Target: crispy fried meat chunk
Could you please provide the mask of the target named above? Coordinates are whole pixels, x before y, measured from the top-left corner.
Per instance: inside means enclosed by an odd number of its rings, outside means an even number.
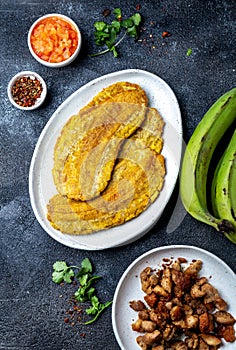
[[[130,301],[130,303],[129,303],[131,308],[136,311],[141,311],[147,309],[147,308],[143,301],[139,300],[137,301]]]
[[[226,325],[230,325],[235,323],[236,321],[234,317],[228,312],[224,311],[218,311],[214,313],[214,317],[216,322],[219,324]]]
[[[205,294],[204,298],[204,302],[205,304],[216,303],[216,301],[220,299],[220,297],[217,289],[214,287],[209,283],[205,283],[201,288],[201,289]]]
[[[145,296],[144,299],[148,305],[152,308],[155,307],[155,306],[157,303],[159,299],[157,294],[154,292],[153,292],[150,294]]]
[[[198,350],[210,350],[210,347],[206,344],[202,338],[200,338],[199,341],[199,345]]]
[[[146,267],[140,274],[141,285],[143,292],[147,292],[148,289],[150,285],[150,278],[152,271],[152,269],[150,267]]]
[[[171,318],[173,321],[177,321],[181,319],[183,315],[183,310],[180,306],[176,305],[170,310],[170,314]]]
[[[220,325],[217,330],[217,334],[222,338],[224,338],[226,342],[234,342],[236,340],[235,331],[233,325],[229,325],[225,326],[224,325]]]
[[[140,300],[130,302],[131,308],[138,312],[138,319],[132,325],[133,330],[145,334],[137,336],[136,340],[142,350],[187,350],[191,349],[200,350],[218,350],[222,344],[222,339],[227,342],[234,342],[236,339],[234,325],[236,321],[232,314],[226,311],[227,305],[226,301],[222,299],[217,289],[210,283],[206,277],[198,276],[202,266],[202,261],[198,260],[194,260],[186,268],[187,261],[183,258],[179,258],[171,263],[163,264],[161,269],[155,270],[148,266],[140,273],[141,285],[142,290],[146,293],[144,297],[144,303]]]
[[[164,340],[166,341],[170,341],[174,336],[177,329],[175,326],[167,324],[167,325],[162,334]]]
[[[206,333],[211,332],[215,329],[214,328],[213,316],[207,312],[205,312],[199,316],[199,329],[201,333]]]
[[[137,342],[141,348],[141,349],[145,350],[149,350],[152,345],[156,343],[159,339],[161,335],[160,331],[156,330],[150,333],[146,333],[142,336],[138,336],[136,339]]]
[[[201,260],[198,260],[191,262],[189,266],[185,269],[184,274],[187,275],[191,276],[191,277],[195,278],[199,275],[198,274],[202,267],[202,262]]]
[[[134,331],[141,332],[149,332],[149,333],[154,331],[156,327],[156,325],[153,321],[145,320],[138,319],[135,323],[132,324],[132,328]]]
[[[152,350],[165,350],[164,345],[158,345],[153,347],[152,346]]]
[[[138,312],[138,315],[139,319],[144,320],[149,320],[150,318],[150,314],[149,310],[145,309],[147,310],[142,310]]]
[[[207,345],[212,346],[219,346],[221,343],[221,339],[218,337],[211,334],[201,334],[201,337]]]
[[[153,332],[144,334],[143,338],[143,342],[148,345],[152,345],[157,342],[160,338],[161,336],[161,332],[158,330],[154,330]]]
[[[165,268],[163,272],[163,274],[161,280],[161,285],[166,292],[170,294],[171,294],[172,290],[172,283],[171,272],[170,268]]]
[[[171,349],[176,350],[188,350],[188,348],[184,341],[177,341],[172,343],[171,344]]]
[[[191,284],[191,276],[188,274],[184,274],[184,272],[175,270],[173,270],[172,273],[172,279],[174,283],[174,293],[176,297],[181,298],[181,297],[189,288]]]
[[[199,338],[197,334],[195,333],[194,332],[191,336],[187,336],[185,340],[186,346],[187,344],[188,349],[198,349],[199,342]]]

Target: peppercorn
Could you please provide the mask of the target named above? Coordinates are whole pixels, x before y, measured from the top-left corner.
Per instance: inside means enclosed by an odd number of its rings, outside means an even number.
[[[37,100],[41,96],[43,88],[41,82],[35,77],[32,78],[28,76],[24,76],[16,80],[12,88],[12,92],[13,100],[19,105],[23,107],[29,107],[34,106]]]
[[[163,39],[164,38],[172,36],[170,35],[172,34],[167,31],[164,31],[162,34]]]

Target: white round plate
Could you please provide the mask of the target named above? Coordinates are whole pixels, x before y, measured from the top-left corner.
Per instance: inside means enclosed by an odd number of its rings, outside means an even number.
[[[100,250],[127,244],[139,238],[147,232],[157,221],[161,215],[173,191],[178,176],[182,146],[182,123],[180,109],[176,98],[170,87],[161,79],[155,75],[145,71],[132,69],[117,72],[106,75],[92,81],[82,87],[65,100],[52,116],[41,133],[32,158],[29,175],[29,189],[31,204],[37,219],[46,232],[56,240],[67,246],[79,249],[90,250]],[[104,88],[118,81],[126,81],[139,84],[145,91],[149,99],[149,106],[157,109],[162,116],[166,124],[164,130],[164,146],[162,152],[166,161],[167,172],[163,189],[157,199],[149,208],[136,218],[122,225],[109,229],[87,235],[72,235],[64,234],[52,228],[46,217],[46,207],[49,200],[53,195],[57,193],[52,176],[54,146],[63,126],[72,115],[77,113],[84,106],[99,92]]]
[[[140,333],[132,331],[131,324],[138,318],[138,314],[129,306],[129,302],[133,300],[143,300],[145,293],[141,292],[140,273],[145,267],[149,266],[153,268],[161,268],[163,263],[163,258],[170,258],[174,260],[180,257],[187,259],[187,265],[194,259],[202,259],[203,265],[199,275],[209,278],[210,282],[219,292],[221,296],[229,305],[228,311],[232,313],[236,318],[236,277],[234,273],[221,259],[209,252],[193,246],[176,246],[175,245],[157,248],[147,252],[135,260],[126,270],[122,276],[117,286],[114,296],[112,310],[112,321],[114,333],[121,350],[141,350],[136,342],[136,338]],[[236,345],[233,343],[225,343],[221,348],[223,350],[234,350]]]

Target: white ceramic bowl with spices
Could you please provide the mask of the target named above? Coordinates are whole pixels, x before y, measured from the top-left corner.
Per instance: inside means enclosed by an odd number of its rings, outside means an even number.
[[[48,14],[41,17],[32,24],[28,33],[28,47],[33,57],[40,63],[48,67],[56,68],[63,67],[70,64],[78,55],[81,49],[82,41],[81,33],[76,23],[68,17],[62,14],[52,13],[53,14]]]
[[[16,74],[9,82],[7,91],[10,102],[17,108],[23,110],[33,110],[39,108],[43,103],[46,97],[47,93],[47,88],[46,84],[44,80],[38,73],[30,71],[23,71]]]

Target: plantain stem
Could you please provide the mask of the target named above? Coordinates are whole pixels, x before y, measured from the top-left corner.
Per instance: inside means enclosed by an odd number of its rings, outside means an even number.
[[[233,224],[229,221],[224,219],[218,224],[218,228],[220,232],[230,234],[230,233],[234,233],[235,232]]]

